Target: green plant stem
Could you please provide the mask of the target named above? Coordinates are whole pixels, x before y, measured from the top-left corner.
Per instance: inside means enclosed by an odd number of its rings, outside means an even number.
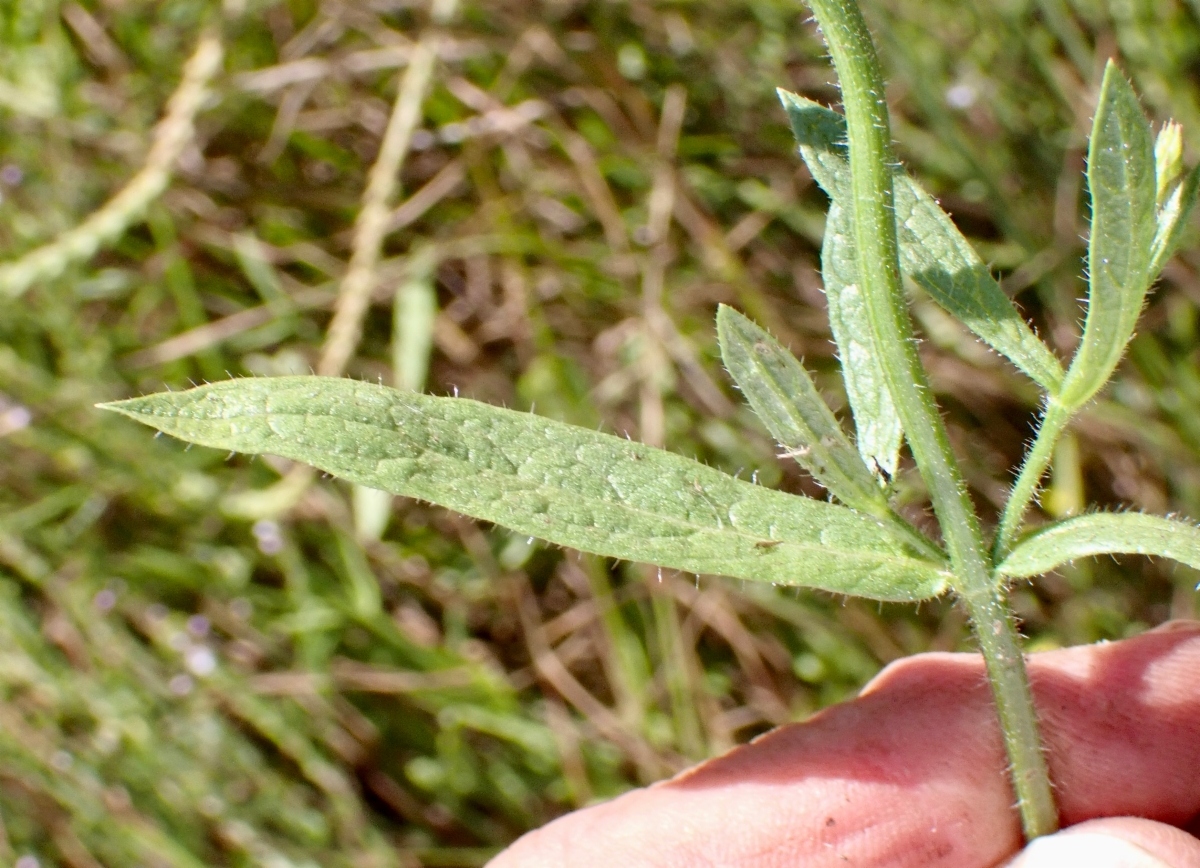
[[[1052,791],[1027,672],[1016,626],[1006,599],[1005,589],[1001,586],[983,591],[963,588],[959,593],[971,619],[992,690],[1010,767],[1010,776],[1017,798],[1024,834],[1028,841],[1058,831],[1058,814]]]
[[[1057,816],[1017,633],[1001,588],[994,583],[983,536],[916,349],[900,276],[892,188],[893,155],[882,75],[868,29],[854,0],[808,0],[826,38],[841,84],[849,141],[858,275],[871,326],[873,347],[883,360],[890,391],[939,520],[955,574],[956,589],[968,609],[983,654],[996,701],[1025,834],[1028,840],[1057,830]]]
[[[998,563],[1011,552],[1024,515],[1037,492],[1042,478],[1052,459],[1056,445],[1074,413],[1073,409],[1051,398],[1032,446],[1026,456],[1002,515],[993,550],[993,561]]]

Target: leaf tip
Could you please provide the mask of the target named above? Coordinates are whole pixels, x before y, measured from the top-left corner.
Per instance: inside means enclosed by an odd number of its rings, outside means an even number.
[[[718,341],[723,357],[726,356],[730,340],[733,338],[732,331],[736,328],[740,314],[733,308],[724,304],[719,304],[716,316],[716,328]],[[728,358],[724,359],[728,365]]]
[[[1100,90],[1099,105],[1103,106],[1108,101],[1118,99],[1129,101],[1138,106],[1140,112],[1140,103],[1131,83],[1114,59],[1110,57],[1107,61],[1101,83]]]
[[[718,305],[716,317],[716,324],[719,331],[732,325],[742,316],[736,309],[726,304],[722,303]]]
[[[143,399],[135,398],[122,400],[96,403],[94,407],[98,409],[119,413],[126,416],[135,417],[139,415],[139,405],[143,404]]]

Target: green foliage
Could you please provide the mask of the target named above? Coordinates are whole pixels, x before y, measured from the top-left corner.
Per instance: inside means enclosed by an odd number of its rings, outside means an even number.
[[[1049,392],[1056,392],[1062,384],[1063,371],[1056,357],[1036,336],[997,283],[977,253],[935,201],[900,165],[896,167],[893,180],[901,271],[926,291],[933,300]],[[847,158],[845,120],[840,114],[791,92],[778,92],[798,142],[800,153],[816,180],[836,204],[847,201],[850,194],[850,166]],[[841,208],[831,207],[827,231],[840,239],[847,234]],[[829,250],[835,269],[841,270],[851,253]],[[862,330],[855,331],[861,341]]]
[[[1131,338],[1152,278],[1151,265],[1156,223],[1155,203],[1156,193],[1153,144],[1149,125],[1131,87],[1111,61],[1106,69],[1089,144],[1088,179],[1092,213],[1088,252],[1089,293],[1087,314],[1081,344],[1071,364],[1062,398],[1065,403],[1078,407],[1091,398],[1109,379]]]
[[[801,363],[765,331],[731,308],[721,305],[717,315],[717,331],[723,359],[727,370],[755,412],[788,456],[795,459],[838,499],[851,508],[873,515],[885,515],[889,510],[886,497],[821,396]]]
[[[462,513],[579,550],[698,573],[718,574],[778,584],[797,584],[877,599],[918,600],[941,594],[946,582],[939,563],[924,560],[876,521],[844,507],[781,494],[733,478],[694,461],[613,436],[463,399],[435,398],[344,379],[297,377],[237,380],[104,405],[181,439],[207,446],[251,454],[270,453],[300,461],[359,484],[437,503]]]
[[[1151,275],[1158,275],[1179,246],[1200,190],[1200,165],[1189,171],[1181,181],[1167,187],[1168,191],[1165,199],[1159,207],[1155,237],[1152,247],[1150,270]]]
[[[365,183],[403,67],[397,40],[419,39],[425,10],[297,2],[65,3],[19,0],[0,14],[0,245],[8,262],[80,225],[137,174],[203,20],[219,26],[227,59],[165,194],[116,240],[0,307],[0,695],[0,862],[33,854],[43,866],[112,865],[480,865],[512,838],[568,809],[611,796],[850,696],[885,663],[909,652],[971,648],[961,614],[946,597],[917,606],[880,604],[757,582],[710,580],[557,549],[417,502],[317,478],[290,507],[274,496],[283,463],[151,440],[94,403],[227,376],[305,374],[316,365]],[[826,54],[798,6],[767,0],[722,4],[574,4],[569,15],[540,6],[463,3],[408,161],[351,377],[462,395],[636,437],[660,405],[667,448],[783,491],[825,496],[733,400],[720,370],[711,319],[718,303],[735,306],[801,356],[819,394],[850,421],[814,272],[828,198],[807,179],[773,90],[778,83],[833,106]],[[1120,4],[1048,17],[1045,5],[883,0],[867,11],[883,52],[897,152],[1061,359],[1073,348],[1087,223],[1077,125],[1097,93],[1095,47],[1115,40],[1149,116],[1200,128],[1193,68],[1200,32],[1185,5]],[[1054,469],[1029,528],[1086,507],[1200,515],[1200,387],[1196,374],[1197,315],[1189,294],[1193,170],[1163,185],[1151,273],[1181,244],[1109,389],[1097,393],[1067,442],[1045,437]],[[1019,455],[1043,394],[927,302],[913,304],[936,394],[985,526],[1010,482],[1001,457]],[[1162,561],[1082,557],[1011,589],[1024,632],[1039,648],[1120,637],[1195,611],[1194,572]],[[927,492],[903,451],[887,498],[930,532]],[[677,82],[688,89],[677,153],[659,154],[656,133],[663,92]],[[673,205],[661,247],[643,248],[651,195]],[[661,311],[642,297],[652,262],[665,262]],[[625,79],[619,57],[642,48],[643,78]],[[772,370],[786,383],[788,360],[772,351]]]
[[[834,201],[831,205],[827,217],[821,255],[823,284],[828,306],[831,329],[838,347],[846,393],[854,415],[857,447],[863,458],[884,482],[896,473],[903,436],[903,427],[888,385],[884,364],[869,342],[870,328],[865,300],[861,293],[851,213],[845,205]]]
[[[1108,382],[1132,334],[1157,263],[1172,247],[1196,191],[1191,178],[1181,184],[1178,130],[1169,126],[1155,149],[1135,94],[1111,62],[1106,71],[1089,147],[1088,176],[1092,200],[1089,307],[1081,344],[1064,379],[1059,362],[1016,311],[978,256],[931,197],[891,164],[888,116],[877,96],[882,80],[866,28],[853,2],[813,2],[843,80],[850,117],[846,123],[801,97],[781,92],[805,161],[831,198],[822,247],[822,276],[862,462],[800,363],[751,321],[722,307],[717,332],[727,367],[768,429],[845,507],[767,491],[676,455],[595,432],[462,399],[435,398],[342,379],[307,377],[236,380],[103,405],[189,442],[251,454],[269,453],[297,460],[366,487],[429,501],[525,534],[586,552],[683,570],[810,587],[882,600],[921,600],[951,588],[967,603],[988,666],[1026,834],[1031,838],[1056,829],[1056,813],[1004,583],[991,578],[1033,575],[1084,555],[1118,551],[1172,555],[1195,566],[1193,529],[1161,520],[1079,519],[1053,526],[1013,549],[1011,540],[1069,417]],[[987,564],[980,526],[962,489],[961,474],[910,339],[900,284],[900,266],[947,311],[1033,378],[1048,394],[1047,413],[1001,522],[993,561]],[[915,456],[943,525],[950,561],[893,512],[872,475],[889,480],[897,471],[905,418]],[[380,606],[361,578],[355,581],[361,617]]]
[[[1022,540],[996,568],[997,575],[1012,578],[1024,578],[1045,574],[1079,558],[1108,554],[1135,554],[1169,558],[1200,570],[1200,530],[1193,524],[1167,518],[1134,513],[1110,514],[1098,513],[1071,518],[1038,530]]]
[[[1156,148],[1151,141],[1150,126],[1130,85],[1111,61],[1107,64],[1089,142],[1088,179],[1091,202],[1091,221],[1088,249],[1089,283],[1088,308],[1082,337],[1060,393],[1050,393],[1040,430],[1027,455],[1001,519],[992,554],[1000,561],[1010,552],[1027,506],[1035,495],[1056,444],[1074,414],[1109,381],[1131,339],[1151,284],[1176,242],[1195,201],[1200,181],[1195,169],[1180,183],[1182,143],[1177,125],[1167,124]]]

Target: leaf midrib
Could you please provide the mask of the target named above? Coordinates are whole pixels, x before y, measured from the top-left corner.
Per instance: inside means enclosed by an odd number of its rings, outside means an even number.
[[[609,501],[568,488],[531,482],[516,475],[478,466],[430,446],[418,448],[416,455],[428,454],[447,464],[469,470],[475,474],[516,483],[530,493],[545,491],[565,494],[589,502],[617,508],[632,515],[645,517],[656,522],[682,528],[693,534],[733,537],[750,542],[778,542],[779,546],[798,553],[814,551],[835,552],[874,563],[900,565],[911,563],[916,568],[936,570],[944,566],[933,561],[907,554],[883,554],[860,549],[837,548],[824,542],[809,543],[785,538],[777,539],[747,532],[732,524],[715,528],[629,504],[614,488],[619,500]],[[327,412],[304,412],[246,410],[218,417],[189,414],[184,407],[171,414],[144,414],[173,420],[190,419],[198,422],[229,421],[236,419],[262,420],[274,437],[285,438],[271,426],[271,418],[309,419],[316,417],[332,419],[346,425],[354,425],[390,436],[396,436],[395,429],[368,420],[344,418]],[[829,506],[830,508],[843,509],[887,536],[898,547],[904,544],[883,525],[864,513],[849,508]],[[770,489],[755,489],[749,494],[765,499],[796,496]],[[712,468],[697,464],[701,470],[728,477],[724,481],[736,484],[741,482]],[[655,536],[648,539],[673,540],[677,537]],[[375,459],[377,466],[381,461],[402,460],[398,458]],[[636,444],[645,449],[655,449],[644,444]],[[311,461],[311,455],[297,460]],[[615,536],[619,532],[603,529]],[[558,522],[569,523],[558,517]],[[540,417],[530,416],[536,422]],[[745,498],[739,498],[738,503],[744,502]]]

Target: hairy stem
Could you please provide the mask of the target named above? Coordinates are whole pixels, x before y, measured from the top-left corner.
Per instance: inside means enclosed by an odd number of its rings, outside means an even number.
[[[1058,816],[1049,779],[1049,772],[1044,755],[1027,672],[1015,624],[1002,587],[979,593],[964,589],[959,592],[972,622],[992,689],[1010,766],[1010,775],[1021,816],[1023,830],[1027,840],[1058,831]]]
[[[869,33],[855,0],[808,0],[827,41],[841,84],[849,141],[858,273],[871,327],[873,348],[883,358],[888,385],[940,523],[955,575],[955,588],[968,608],[985,660],[1000,717],[1025,834],[1030,839],[1057,830],[1057,817],[1017,634],[1002,591],[991,578],[991,564],[982,533],[916,349],[900,276],[892,187],[893,156],[882,75]]]
[[[993,560],[998,563],[1011,552],[1023,518],[1030,504],[1036,495],[1042,479],[1053,457],[1055,448],[1073,413],[1071,408],[1051,398],[1033,444],[1026,456],[1002,515],[993,550]]]

